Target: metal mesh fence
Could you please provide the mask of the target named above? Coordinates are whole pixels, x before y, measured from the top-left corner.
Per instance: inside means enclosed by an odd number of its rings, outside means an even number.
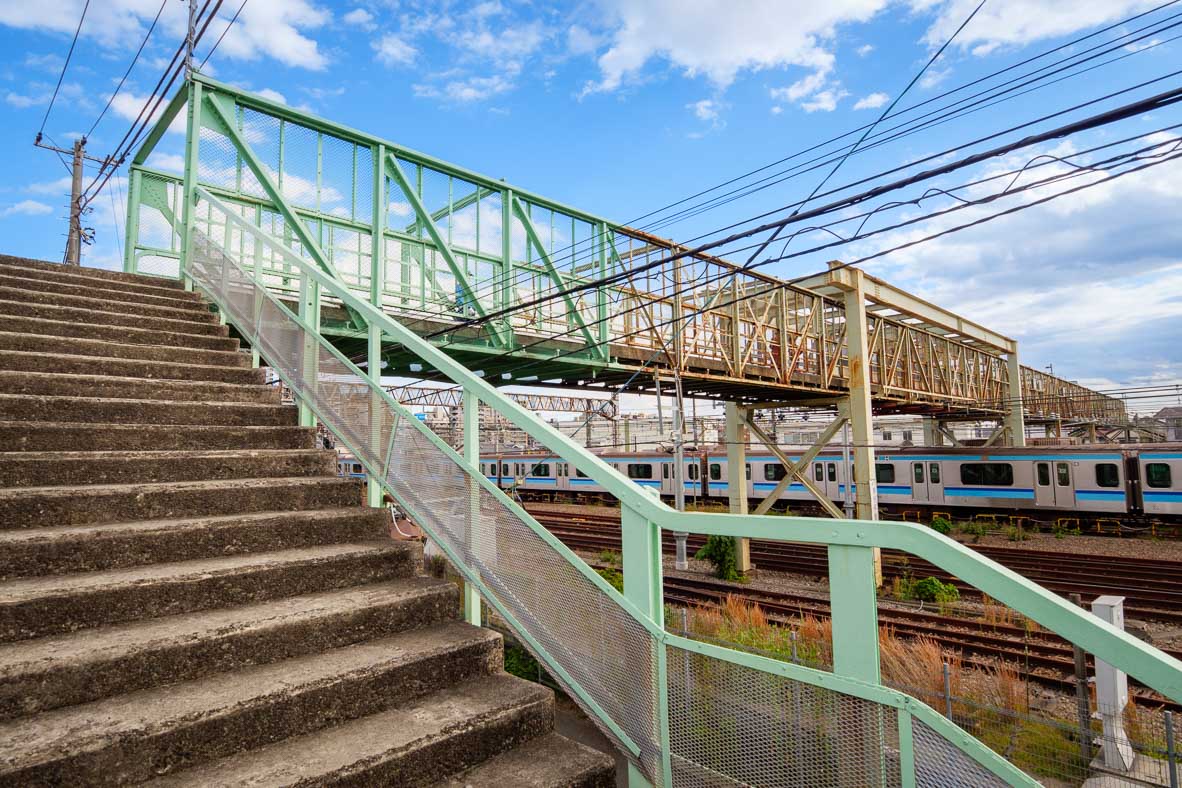
[[[1006,785],[1001,780],[971,759],[922,721],[913,719],[912,725],[916,779],[917,786],[929,786],[933,788],[992,788]]]
[[[598,718],[596,707],[640,749],[638,764],[655,785],[662,785],[662,742],[658,719],[662,689],[667,694],[670,756],[674,785],[787,785],[892,786],[901,784],[897,713],[895,708],[673,646],[663,646],[610,595],[556,550],[541,528],[524,518],[473,469],[469,469],[420,422],[386,400],[379,389],[316,332],[304,329],[295,313],[249,270],[263,245],[283,257],[284,244],[255,229],[249,216],[243,229],[213,201],[198,202],[189,269],[195,284],[208,293],[293,391],[396,496],[423,528],[464,566],[476,573],[491,601],[510,616],[530,647],[565,689],[623,750],[625,742]],[[939,734],[916,725],[916,766],[923,764],[926,785],[992,785],[1000,783]],[[244,268],[229,251],[251,248],[257,253]],[[657,648],[665,648],[666,684],[660,688]]]

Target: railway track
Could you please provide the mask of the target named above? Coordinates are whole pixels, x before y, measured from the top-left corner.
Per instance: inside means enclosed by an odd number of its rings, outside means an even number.
[[[987,666],[1000,659],[1019,666],[1026,679],[1063,693],[1075,692],[1073,646],[1050,632],[1032,633],[1022,626],[947,616],[934,612],[879,606],[878,622],[905,638],[927,637],[947,649],[957,651],[969,665]],[[1175,562],[1096,558],[1085,556],[1054,556],[1054,568],[1047,570],[1048,554],[1042,551],[998,549],[980,551],[1032,578],[1059,593],[1119,593],[1129,598],[1137,596],[1135,582],[1154,589],[1163,574],[1171,575],[1179,569]],[[770,620],[786,624],[807,614],[823,620],[830,616],[828,599],[823,595],[749,588],[716,580],[665,576],[665,601],[680,606],[719,605],[730,594],[759,605]],[[620,549],[619,518],[613,513],[560,514],[531,508],[535,517],[571,548],[593,552]],[[765,568],[824,578],[828,571],[825,550],[810,545],[752,540],[752,561]],[[911,572],[917,576],[933,575],[956,583],[965,593],[976,591],[917,559],[905,565],[902,555],[884,550],[884,577]],[[1182,711],[1182,706],[1138,688],[1133,694],[1144,703]],[[1182,621],[1182,615],[1149,607],[1146,617]],[[699,548],[705,539],[691,534],[688,545],[691,552]],[[664,551],[671,554],[675,548],[671,534],[665,534]],[[1182,659],[1182,651],[1165,649],[1169,655]],[[1098,575],[1098,564],[1106,571]],[[1127,606],[1129,612],[1140,608]]]
[[[1118,557],[1052,554],[1042,551],[980,546],[977,551],[1050,590],[1066,596],[1076,592],[1084,597],[1113,594],[1125,597],[1126,618],[1182,624],[1182,562],[1122,558]],[[592,512],[576,515],[566,512],[559,515],[541,508],[530,508],[535,517],[570,546],[593,550],[620,549],[618,513]],[[751,540],[752,563],[761,568],[821,578],[828,576],[826,547],[810,544]],[[930,576],[955,584],[963,596],[979,597],[977,589],[921,559],[891,550],[883,550],[883,573],[885,582],[908,575],[918,578]],[[688,543],[690,551],[696,551],[704,542],[704,537],[690,535]],[[664,533],[664,551],[671,553],[675,548],[673,535]]]

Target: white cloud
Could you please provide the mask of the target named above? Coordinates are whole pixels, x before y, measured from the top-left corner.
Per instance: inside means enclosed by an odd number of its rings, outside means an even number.
[[[829,48],[839,25],[868,20],[887,4],[887,0],[831,0],[825,3],[786,3],[781,0],[706,0],[691,4],[675,0],[605,0],[611,14],[612,44],[599,58],[600,79],[586,86],[585,92],[612,91],[639,74],[651,59],[662,58],[691,77],[702,75],[721,88],[730,84],[740,72],[795,65],[818,71],[829,71],[835,59]]]
[[[45,195],[55,195],[70,192],[72,185],[72,180],[71,176],[67,175],[53,181],[29,184],[24,190],[32,194]]]
[[[148,96],[139,96],[132,92],[125,90],[117,94],[112,101],[111,108],[114,113],[120,117],[133,122],[137,119],[148,100]],[[184,134],[187,120],[185,111],[180,111],[169,125],[169,132]],[[168,101],[163,101],[156,106],[150,116],[149,127],[155,124],[167,106]]]
[[[53,212],[53,207],[40,202],[32,200],[24,200],[6,207],[0,210],[0,217],[7,217],[16,215],[29,216],[45,215]]]
[[[824,86],[828,75],[828,69],[818,71],[803,78],[784,88],[773,88],[770,92],[773,99],[786,102],[796,102],[802,98],[818,91]]]
[[[598,39],[585,28],[579,25],[572,25],[567,32],[567,49],[573,55],[581,55],[588,54],[595,51],[599,44]]]
[[[857,101],[854,106],[854,110],[871,109],[879,108],[883,106],[888,102],[890,98],[887,94],[880,92],[876,92],[868,95]]]
[[[268,88],[264,88],[254,92],[264,98],[277,103],[286,105],[288,102],[285,96],[281,93],[275,90]]]
[[[461,103],[477,102],[508,91],[513,87],[512,80],[499,74],[485,77],[469,77],[464,79],[448,81],[442,86],[421,83],[411,86],[415,96],[426,98],[442,98]]]
[[[286,65],[321,70],[327,63],[316,42],[306,34],[329,22],[330,14],[306,0],[253,0],[243,7],[238,19],[219,46],[216,57],[246,60],[270,57]],[[83,37],[97,40],[101,46],[122,51],[143,37],[160,4],[141,0],[107,0],[100,3],[91,3],[82,32]],[[21,29],[73,34],[85,0],[59,0],[51,3],[0,2],[0,24]],[[168,1],[164,6],[158,29],[174,41],[182,37],[187,25],[186,4]],[[235,11],[227,5],[210,27],[209,35],[219,36]]]
[[[957,36],[956,47],[980,55],[987,54],[999,46],[1019,46],[1043,39],[1055,37],[1113,22],[1131,14],[1158,6],[1158,0],[992,0],[980,10],[969,25]],[[925,33],[924,40],[929,46],[937,47],[947,40],[977,4],[976,0],[910,0],[914,9],[924,11],[935,9],[936,18]]]
[[[819,111],[830,112],[834,111],[841,100],[849,95],[847,91],[836,89],[828,89],[814,94],[809,100],[801,102],[801,106],[806,112],[811,113]]]
[[[345,14],[342,19],[346,24],[366,30],[371,30],[375,27],[373,14],[362,8],[357,8]]]
[[[147,165],[161,170],[183,174],[184,170],[184,156],[177,154],[170,154],[154,151],[149,157],[147,161]]]
[[[864,44],[856,49],[856,54],[860,57],[865,57],[873,51],[875,47],[870,44]]]
[[[686,109],[691,109],[699,120],[710,122],[718,121],[719,115],[719,111],[717,103],[713,100],[705,99],[686,105]]]
[[[373,43],[379,61],[389,66],[405,66],[413,63],[418,53],[416,48],[408,43],[401,36],[391,33],[386,33],[380,39]]]

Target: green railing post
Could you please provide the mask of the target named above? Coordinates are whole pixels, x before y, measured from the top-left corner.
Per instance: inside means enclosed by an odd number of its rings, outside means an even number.
[[[192,280],[187,276],[192,246],[193,216],[196,205],[195,188],[197,184],[200,129],[202,125],[203,96],[201,83],[190,80],[187,87],[189,95],[188,97],[183,189],[183,228],[179,275],[187,290],[192,290]]]
[[[301,365],[304,385],[309,397],[300,398],[299,411],[299,426],[316,427],[316,418],[313,411],[306,403],[307,398],[314,395],[317,385],[319,361],[319,347],[312,332],[306,332],[302,342]],[[318,332],[320,324],[320,284],[312,279],[305,273],[301,273],[300,284],[299,317]]]
[[[129,170],[128,179],[127,214],[125,230],[124,257],[124,270],[128,273],[137,273],[137,265],[136,248],[139,238],[139,228],[142,172],[136,167],[132,166]]]
[[[626,503],[621,502],[622,567],[624,578],[624,596],[644,615],[654,621],[658,629],[663,629],[663,575],[660,527]],[[651,680],[656,690],[657,706],[654,717],[656,728],[653,732],[653,740],[661,745],[662,785],[672,786],[670,751],[666,650],[663,642],[654,638],[652,642],[654,671]],[[639,769],[630,763],[628,773],[629,788],[640,788],[652,785]]]
[[[384,238],[386,214],[384,172],[382,161],[386,146],[377,145],[373,147],[371,242],[371,255],[369,301],[376,309],[381,310],[385,280]],[[382,364],[382,332],[379,324],[372,320],[368,322],[367,365],[367,377],[380,388]],[[378,398],[371,398],[370,428],[373,456],[381,456],[381,431],[383,404]],[[380,481],[371,474],[367,479],[367,504],[378,509],[384,505]],[[389,470],[382,466],[381,471],[386,474]]]
[[[912,725],[912,715],[906,707],[897,711],[898,726],[899,766],[901,788],[916,788],[914,741]]]
[[[462,413],[463,453],[465,461],[479,469],[480,461],[479,412],[479,398],[471,389],[465,388],[463,392]],[[480,488],[476,479],[468,475],[465,481],[469,488],[468,543],[473,553],[480,553],[475,543],[478,539],[480,500],[479,492]],[[466,621],[475,626],[482,626],[481,599],[475,585],[465,581],[463,589],[464,615]]]

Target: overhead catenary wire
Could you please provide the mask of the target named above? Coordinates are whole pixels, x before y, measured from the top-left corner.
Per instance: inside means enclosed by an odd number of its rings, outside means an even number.
[[[200,71],[206,64],[220,45],[228,32],[235,23],[249,0],[242,0],[242,1],[235,13],[209,51],[205,56],[199,65],[197,70]]]
[[[90,0],[85,1],[80,17],[55,87],[42,119],[37,136],[38,140],[43,133],[49,116],[63,83],[65,74],[78,41],[81,30],[89,8]]]
[[[157,12],[129,65],[119,82],[87,133],[87,137],[91,136],[119,94],[139,59],[157,25],[168,0],[162,0]]]
[[[1066,59],[1050,64],[1044,68],[1058,67],[1046,74],[1031,78],[1036,72],[1030,72],[1012,80],[1027,80],[1019,84],[1007,88],[1005,83],[961,100],[941,109],[935,110],[906,123],[891,127],[875,137],[876,141],[869,145],[862,146],[858,153],[886,144],[946,122],[956,116],[978,111],[1032,91],[1110,64],[1114,62],[1146,52],[1175,40],[1178,37],[1162,40],[1155,38],[1144,46],[1135,48],[1107,61],[1096,64],[1077,72],[1060,77],[1043,85],[1028,86],[1065,69],[1112,52],[1134,46],[1137,42],[1178,26],[1182,24],[1182,13],[1177,13],[1166,19],[1123,34],[1112,41],[1072,55]],[[1044,53],[988,75],[902,110],[896,113],[896,117],[960,91],[966,87],[981,83],[992,77],[1044,56]],[[834,162],[835,158],[825,158],[840,156],[842,149],[802,163],[791,170],[778,173],[793,172],[786,177],[795,177]],[[776,184],[783,182],[787,178],[780,178],[775,181],[756,186],[734,198],[725,195],[712,204],[701,205],[691,208],[695,215]],[[833,142],[870,128],[874,124],[869,124],[818,144],[752,172],[756,172],[800,156],[810,151],[820,149]],[[551,260],[557,265],[568,259],[574,264],[577,255],[572,253],[561,258],[554,256],[594,242],[594,237],[557,249],[550,249]],[[1097,31],[1048,51],[1052,52],[1067,48],[1073,43],[1090,38],[1104,31]],[[949,107],[974,98],[979,100],[948,115]],[[1108,30],[1152,12],[1148,11],[1104,29]],[[479,298],[482,292],[486,295],[497,286],[489,285],[477,292],[475,297]],[[662,223],[653,223],[635,229],[651,231]],[[675,214],[670,220],[661,220],[665,225],[671,221],[680,221],[683,217]],[[553,284],[546,289],[557,292],[561,289],[559,285]],[[1157,10],[1173,5],[1179,0],[1174,0],[1153,10]],[[1006,90],[991,96],[985,95],[1003,88]],[[1060,65],[1075,58],[1075,63],[1065,66]],[[722,184],[731,183],[745,176],[740,176]],[[1108,47],[1097,53],[1093,51],[1101,47]],[[665,209],[658,209],[645,216],[657,213]],[[682,200],[670,205],[676,205],[686,201]],[[631,220],[627,224],[632,225],[636,220]],[[698,194],[703,194],[711,190],[705,190]],[[1171,23],[1161,27],[1166,21]],[[1027,90],[1017,90],[1026,86]],[[697,238],[706,237],[700,234]],[[921,121],[922,125],[914,125]]]

